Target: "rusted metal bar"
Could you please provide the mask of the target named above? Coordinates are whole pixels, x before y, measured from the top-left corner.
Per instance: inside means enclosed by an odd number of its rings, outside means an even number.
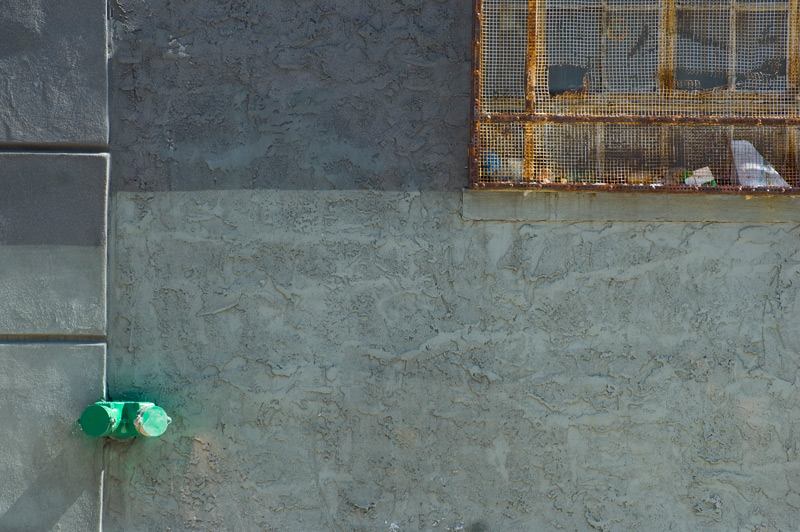
[[[790,93],[796,96],[800,90],[800,0],[789,0],[788,27],[789,34],[788,38],[787,63],[787,81]]]
[[[763,4],[756,4],[751,0],[747,0],[750,2],[745,6],[747,11],[752,12],[759,12],[774,13],[778,9],[786,9],[779,6],[776,7],[775,2],[763,1]],[[721,6],[710,1],[709,4],[705,5],[695,3],[685,4],[683,5],[690,5],[690,9],[695,12],[718,12]]]
[[[659,35],[659,74],[660,88],[661,92],[668,95],[674,91],[675,85],[675,52],[677,35],[676,20],[675,0],[662,0],[662,8],[661,18],[662,30]]]
[[[601,192],[650,193],[682,193],[695,194],[699,192],[707,193],[726,194],[777,195],[800,195],[800,187],[780,188],[765,187],[757,188],[738,186],[715,186],[659,185],[638,185],[603,183],[569,183],[565,184],[553,183],[496,181],[475,183],[469,188],[477,190],[547,190],[593,192]]]
[[[526,77],[526,108],[527,112],[532,112],[534,108],[536,77],[537,48],[536,43],[537,36],[536,31],[537,26],[536,22],[538,0],[527,0],[527,28],[526,61],[527,68]]]
[[[474,0],[473,5],[472,32],[472,80],[470,97],[471,109],[470,132],[470,143],[468,151],[469,163],[469,179],[471,184],[475,184],[479,182],[480,176],[478,118],[480,111],[480,92],[481,74],[480,55],[482,4],[482,0]]]
[[[483,114],[477,117],[478,122],[489,123],[533,122],[566,123],[603,123],[648,125],[657,124],[715,125],[782,126],[800,126],[800,117],[768,117],[746,116],[701,116],[679,115],[655,115],[651,116],[631,115],[595,115],[583,114],[579,115],[547,114],[499,114],[487,115]]]
[[[612,94],[584,95],[564,94],[537,101],[533,114],[568,115],[591,115],[595,116],[620,114],[625,115],[674,115],[683,114],[699,116],[800,116],[800,101],[794,92],[768,94],[752,92],[732,92],[727,90],[691,91],[676,90],[670,94],[666,93],[642,95],[632,94]],[[509,114],[525,114],[523,113],[505,113]]]
[[[526,72],[526,111],[529,113],[533,112],[535,104],[536,79],[537,73],[537,11],[539,0],[527,0],[527,13]],[[533,138],[532,126],[528,124],[523,124],[524,137],[523,142],[523,180],[528,181],[533,180],[534,167],[533,148],[532,144]]]
[[[737,80],[737,68],[736,64],[737,56],[737,17],[740,16],[737,3],[737,0],[732,0],[732,7],[729,14],[729,31],[728,38],[729,42],[728,61],[728,69],[727,73],[728,81],[727,91],[735,91]]]

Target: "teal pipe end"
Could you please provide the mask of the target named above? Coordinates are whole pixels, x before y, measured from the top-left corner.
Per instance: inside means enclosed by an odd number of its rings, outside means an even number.
[[[92,437],[103,437],[111,435],[120,425],[121,417],[121,409],[115,409],[112,403],[106,403],[98,402],[86,408],[82,414],[79,422],[84,433]]]
[[[138,436],[151,437],[159,437],[164,433],[172,420],[162,408],[150,402],[116,402],[100,401],[86,408],[79,419],[79,423],[84,433],[92,437],[110,437],[121,440]]]

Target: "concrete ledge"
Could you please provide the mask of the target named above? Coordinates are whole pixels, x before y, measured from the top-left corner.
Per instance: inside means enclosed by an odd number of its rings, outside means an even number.
[[[72,345],[68,344],[0,344],[0,387],[4,404],[0,411],[0,469],[0,531],[33,531],[56,530],[67,532],[100,530],[102,457],[102,441],[85,436],[76,421],[85,406],[104,397],[105,369],[105,346],[101,344]]]
[[[571,192],[544,190],[518,191],[486,191],[464,190],[462,216],[464,220],[487,221],[642,221],[689,222],[800,222],[800,196],[729,195],[717,194],[645,193]]]

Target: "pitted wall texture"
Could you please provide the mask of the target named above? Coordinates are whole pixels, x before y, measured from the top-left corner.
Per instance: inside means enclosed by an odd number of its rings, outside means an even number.
[[[33,144],[67,147],[89,146],[100,147],[108,143],[108,91],[106,13],[106,0],[66,0],[55,2],[44,0],[3,0],[0,12],[0,112],[0,143],[28,147]]]
[[[116,195],[114,304],[109,389],[157,400],[177,420],[160,441],[111,446],[105,525],[110,530],[192,529],[197,530],[795,530],[800,523],[797,390],[800,300],[795,295],[800,259],[795,225],[745,226],[730,224],[468,223],[458,216],[460,194],[279,191],[194,192]]]
[[[113,37],[111,116],[114,188],[121,190],[179,190],[249,188],[305,189],[310,188],[432,189],[462,187],[468,137],[471,2],[460,0],[435,1],[327,0],[146,3],[118,0],[111,3]]]
[[[785,531],[800,528],[797,373],[800,249],[794,224],[563,223],[467,222],[460,215],[468,142],[470,1],[328,0],[140,3],[112,1],[112,226],[110,259],[109,394],[114,398],[148,398],[165,407],[176,420],[160,440],[108,443],[104,530],[450,531],[641,530]]]

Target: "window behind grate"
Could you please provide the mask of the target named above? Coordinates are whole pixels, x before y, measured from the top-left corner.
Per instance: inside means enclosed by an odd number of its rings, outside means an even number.
[[[618,189],[796,191],[800,182],[800,0],[476,0],[474,57],[475,65],[471,179],[472,187],[498,186],[599,187]]]

